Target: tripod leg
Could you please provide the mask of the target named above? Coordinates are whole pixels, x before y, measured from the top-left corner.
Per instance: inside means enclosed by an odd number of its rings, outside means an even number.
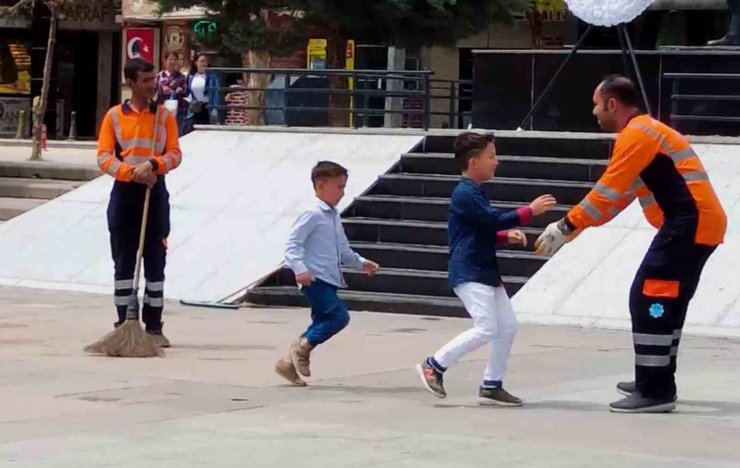
[[[620,44],[622,58],[625,72],[625,76],[630,77],[630,79],[632,74],[631,69],[629,55],[622,28],[617,26],[617,32]]]
[[[644,84],[639,68],[635,53],[627,30],[626,29],[626,25],[622,24],[617,27],[622,29],[622,34],[624,35],[625,41],[627,44],[630,56],[631,56],[636,78],[641,91],[645,106],[645,109],[651,116],[652,114]]]

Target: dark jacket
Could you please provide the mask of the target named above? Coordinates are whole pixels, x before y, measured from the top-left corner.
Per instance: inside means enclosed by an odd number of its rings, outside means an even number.
[[[501,285],[496,256],[496,241],[500,231],[508,230],[518,225],[528,225],[533,217],[530,207],[524,207],[517,210],[500,210],[491,206],[482,188],[469,178],[463,178],[453,192],[448,213],[448,243],[450,254],[448,269],[449,284],[451,289],[468,282],[476,282],[495,287]]]

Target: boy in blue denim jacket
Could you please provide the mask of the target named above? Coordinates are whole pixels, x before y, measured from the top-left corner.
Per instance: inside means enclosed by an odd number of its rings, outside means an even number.
[[[448,271],[450,287],[460,299],[474,321],[473,328],[459,335],[422,363],[416,367],[425,388],[439,398],[446,397],[443,381],[443,373],[463,357],[489,342],[493,345],[479,393],[479,403],[483,405],[521,406],[521,400],[503,389],[503,379],[509,354],[516,329],[516,318],[500,276],[496,258],[496,244],[519,244],[526,246],[526,237],[522,231],[510,229],[517,225],[528,225],[534,216],[541,215],[554,207],[557,201],[550,195],[540,196],[528,205],[517,210],[504,211],[492,207],[481,186],[492,178],[498,165],[493,134],[466,132],[459,135],[455,143],[455,160],[462,172],[463,178],[453,192],[448,213],[448,240],[450,252]]]

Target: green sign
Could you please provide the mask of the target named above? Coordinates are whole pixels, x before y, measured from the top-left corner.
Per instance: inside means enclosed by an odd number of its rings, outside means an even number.
[[[201,20],[193,24],[192,31],[196,37],[202,40],[207,38],[216,32],[217,28],[216,22],[209,20]]]

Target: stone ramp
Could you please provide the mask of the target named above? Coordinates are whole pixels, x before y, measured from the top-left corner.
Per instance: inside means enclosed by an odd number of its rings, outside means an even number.
[[[333,160],[349,168],[350,178],[342,208],[358,196],[397,161],[399,155],[412,149],[423,138],[418,135],[400,135],[305,132],[266,132],[198,130],[181,139],[184,154],[182,166],[167,178],[172,203],[172,232],[169,240],[166,297],[180,299],[219,300],[254,282],[279,266],[290,227],[305,204],[314,198],[309,171],[318,160]],[[108,293],[112,290],[113,272],[105,214],[112,182],[111,177],[101,177],[0,226],[0,284]],[[31,185],[37,197],[57,195],[64,187],[39,181]],[[0,175],[0,196],[13,196],[2,192],[3,180]]]

